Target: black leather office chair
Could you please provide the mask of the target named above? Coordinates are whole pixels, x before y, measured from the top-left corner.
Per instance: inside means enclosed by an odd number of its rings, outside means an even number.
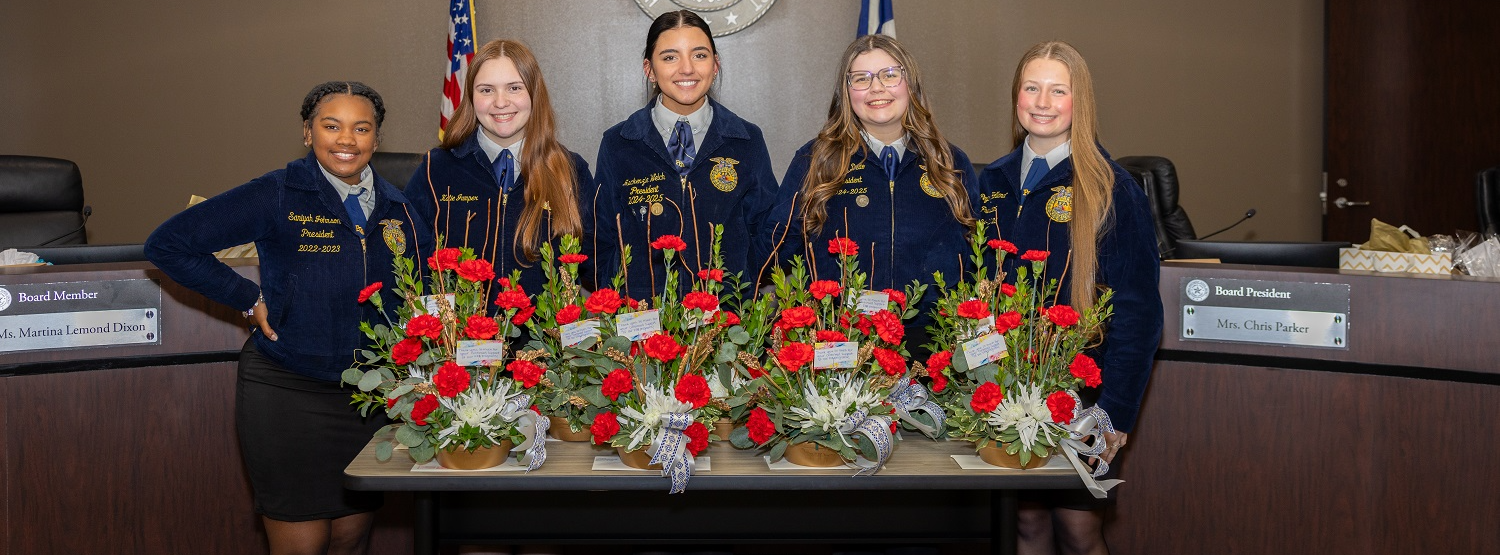
[[[80,169],[72,161],[45,157],[10,155],[0,155],[0,249],[45,245],[86,244],[84,200]]]
[[[1178,239],[1196,239],[1197,235],[1185,211],[1178,203],[1179,182],[1173,163],[1167,158],[1156,156],[1125,156],[1115,161],[1129,171],[1147,195],[1155,222],[1158,245],[1163,258],[1174,258]]]
[[[1480,232],[1485,235],[1491,235],[1500,232],[1500,165],[1478,172],[1476,180],[1476,202]]]
[[[376,151],[372,156],[370,164],[376,173],[391,183],[398,189],[403,190],[421,163],[426,153],[412,153]]]

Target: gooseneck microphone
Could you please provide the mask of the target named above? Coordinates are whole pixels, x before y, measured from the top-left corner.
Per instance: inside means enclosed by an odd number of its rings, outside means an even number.
[[[1204,236],[1198,238],[1198,240],[1205,240],[1229,230],[1237,226],[1255,216],[1258,211],[1254,208],[1250,208],[1245,213],[1242,218],[1229,226]]]
[[[63,239],[84,229],[88,220],[91,215],[92,211],[91,205],[85,205],[82,210],[81,213],[83,221],[77,228],[39,244],[34,246],[46,246]]]

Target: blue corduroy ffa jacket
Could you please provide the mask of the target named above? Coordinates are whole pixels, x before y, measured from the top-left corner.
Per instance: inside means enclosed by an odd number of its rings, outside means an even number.
[[[877,153],[866,150],[853,154],[843,188],[826,203],[826,220],[817,236],[807,237],[803,235],[802,184],[810,169],[813,140],[798,149],[787,171],[765,226],[768,236],[763,248],[775,251],[780,264],[787,265],[795,255],[810,260],[819,279],[839,279],[838,257],[828,253],[828,241],[836,237],[848,237],[859,245],[858,268],[868,274],[868,286],[874,290],[892,289],[901,291],[914,280],[932,285],[934,272],[941,272],[948,284],[962,278],[968,269],[968,229],[955,219],[945,198],[934,187],[921,185],[928,178],[924,160],[914,148],[907,148],[894,177],[887,175]],[[926,328],[931,322],[929,313],[938,294],[931,289],[917,305],[920,314],[907,324],[907,344],[914,354],[927,352],[917,348],[927,341]],[[972,207],[977,200],[977,184],[968,155],[952,144],[948,145]]]
[[[598,155],[595,192],[584,250],[598,262],[601,287],[619,270],[618,254],[621,243],[630,246],[632,262],[627,271],[627,292],[631,296],[642,299],[661,292],[665,282],[663,252],[650,249],[650,243],[661,235],[679,235],[688,247],[677,259],[686,264],[676,269],[695,272],[709,263],[712,224],[724,226],[721,252],[726,273],[742,272],[746,281],[754,281],[765,261],[752,256],[759,227],[774,199],[776,185],[762,131],[711,99],[713,118],[705,137],[696,145],[694,161],[684,186],[662,137],[651,120],[651,104],[604,132]],[[684,290],[691,281],[684,274],[680,283]]]
[[[1114,314],[1107,324],[1104,341],[1092,354],[1103,372],[1097,405],[1109,414],[1114,426],[1123,433],[1133,430],[1163,330],[1163,308],[1158,287],[1160,268],[1151,212],[1143,190],[1121,166],[1109,160],[1115,179],[1112,216],[1106,223],[1099,242],[1096,281],[1114,290],[1112,302]],[[978,216],[997,225],[1000,237],[1013,243],[1021,250],[1048,250],[1047,279],[1061,279],[1059,303],[1070,304],[1070,276],[1062,276],[1070,246],[1070,225],[1053,221],[1048,215],[1047,202],[1063,187],[1070,187],[1073,179],[1072,157],[1050,170],[1027,196],[1020,195],[1021,148],[987,166],[980,174],[981,203]],[[1014,282],[1016,264],[1022,262],[1017,256],[1005,257],[1006,281]]]
[[[493,262],[497,278],[508,277],[514,269],[521,269],[521,286],[532,295],[541,291],[544,277],[539,261],[528,260],[524,251],[514,241],[524,206],[527,169],[523,167],[520,178],[508,194],[502,194],[492,171],[489,159],[479,144],[477,129],[466,141],[451,150],[438,148],[432,150],[415,172],[405,191],[417,216],[428,223],[428,229],[444,236],[447,247],[471,247],[480,258]],[[578,154],[570,152],[579,190],[592,190],[592,181],[588,165]],[[575,191],[575,197],[580,199],[580,217],[586,221],[588,216],[581,194]],[[545,228],[541,231],[544,237],[551,236]],[[554,253],[559,246],[554,238]]]
[[[335,381],[355,362],[355,353],[367,343],[358,328],[360,321],[385,322],[370,303],[356,302],[363,286],[382,281],[384,291],[394,291],[393,254],[422,259],[432,254],[431,229],[410,211],[405,196],[377,174],[373,180],[377,203],[369,217],[364,241],[358,236],[337,193],[325,178],[312,154],[194,206],[170,218],[152,233],[145,244],[146,256],[170,278],[216,302],[241,310],[254,306],[258,295],[263,295],[269,311],[268,322],[280,339],[273,342],[257,330],[252,335],[259,352],[288,370],[317,379]],[[254,241],[259,252],[261,286],[239,275],[212,255],[215,251]]]

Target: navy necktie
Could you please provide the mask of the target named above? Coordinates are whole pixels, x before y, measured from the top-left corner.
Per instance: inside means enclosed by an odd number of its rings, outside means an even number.
[[[515,187],[515,172],[514,157],[508,149],[502,149],[501,153],[492,161],[492,171],[494,175],[502,193],[508,193]]]
[[[899,163],[899,159],[893,146],[885,146],[881,153],[882,166],[887,174],[890,181],[894,182],[897,174]]]
[[[364,189],[359,189],[349,194],[344,200],[343,204],[359,236],[363,237],[365,235],[364,228],[367,223],[367,219],[359,200],[361,194]]]
[[[1039,156],[1034,159],[1024,182],[1021,187],[1023,194],[1029,193],[1042,179],[1048,173],[1049,168],[1045,158]]]
[[[668,144],[669,150],[674,159],[679,174],[685,176],[691,168],[694,159],[695,151],[691,128],[687,121],[679,120],[675,125]]]

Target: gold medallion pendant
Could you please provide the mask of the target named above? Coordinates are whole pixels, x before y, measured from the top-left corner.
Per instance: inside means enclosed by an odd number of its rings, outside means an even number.
[[[869,205],[870,200],[868,196],[864,194],[859,194],[855,200],[856,204],[860,207],[865,207]]]
[[[391,219],[381,220],[382,230],[382,237],[384,241],[391,253],[397,256],[404,254],[407,245],[405,236],[401,228],[403,222],[398,220]]]
[[[732,158],[716,157],[710,160],[716,163],[711,169],[709,175],[710,181],[713,186],[719,190],[725,192],[731,192],[736,188],[738,180],[736,171],[734,165],[741,162]]]
[[[1055,222],[1064,223],[1070,222],[1072,218],[1072,198],[1071,187],[1065,186],[1059,186],[1052,188],[1055,192],[1053,196],[1049,198],[1045,207],[1048,217]]]
[[[650,207],[651,214],[658,216],[662,214],[664,210],[664,206],[660,203],[652,203]]]
[[[943,194],[934,186],[932,184],[925,165],[919,165],[919,167],[923,172],[919,180],[919,185],[922,191],[928,195],[935,198],[943,198]]]

